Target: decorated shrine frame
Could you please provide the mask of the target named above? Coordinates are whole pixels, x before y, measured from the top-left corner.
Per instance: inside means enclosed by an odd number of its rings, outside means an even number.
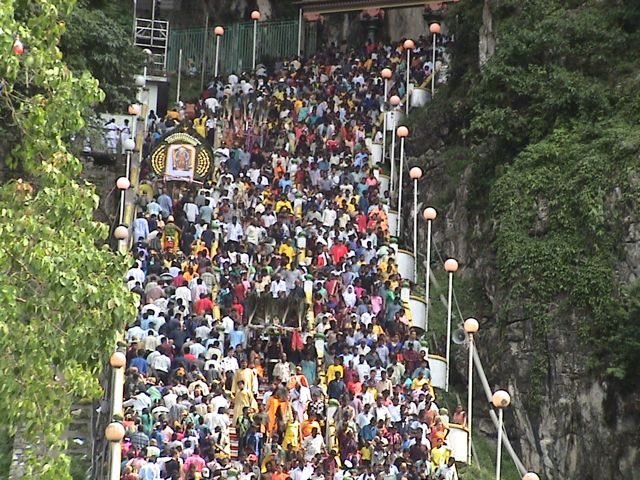
[[[185,126],[180,126],[165,134],[158,142],[151,152],[150,157],[150,168],[156,176],[162,177],[164,181],[202,182],[210,176],[213,166],[213,152],[209,144],[192,128]]]

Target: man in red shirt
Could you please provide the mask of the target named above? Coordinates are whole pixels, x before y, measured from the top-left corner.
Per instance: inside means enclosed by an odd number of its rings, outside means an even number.
[[[330,253],[333,260],[334,264],[339,264],[348,252],[348,248],[345,244],[338,240],[337,240],[335,244],[331,248]]]
[[[201,316],[208,312],[212,312],[214,306],[212,301],[207,294],[200,294],[200,298],[195,302],[194,309],[194,314]]]

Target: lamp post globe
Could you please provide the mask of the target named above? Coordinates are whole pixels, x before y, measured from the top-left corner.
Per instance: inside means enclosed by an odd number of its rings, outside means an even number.
[[[130,138],[128,138],[123,142],[123,146],[126,151],[132,151],[134,150],[136,145],[134,140]]]
[[[423,214],[423,218],[427,221],[431,221],[436,219],[437,215],[437,211],[432,207],[428,207],[424,209]]]
[[[479,322],[474,318],[469,318],[465,320],[463,327],[465,332],[469,334],[474,334],[478,332],[479,328]]]
[[[409,129],[405,126],[399,126],[397,130],[397,135],[402,138],[404,138],[408,136],[409,134]]]
[[[429,30],[431,34],[437,34],[441,33],[441,27],[439,23],[433,23],[429,26]]]
[[[255,10],[251,12],[251,19],[255,21],[258,21],[261,17],[261,13],[259,12],[261,11]]]
[[[509,393],[503,390],[497,390],[493,395],[491,400],[494,407],[501,409],[508,407],[510,404],[511,399]]]
[[[410,178],[414,180],[418,180],[422,177],[423,173],[421,168],[417,166],[411,168],[409,172]]]
[[[123,176],[124,177],[119,177],[116,182],[116,185],[119,190],[126,190],[130,188],[130,183],[129,179]]]
[[[415,48],[415,44],[413,40],[411,39],[406,39],[403,44],[403,48],[407,50],[412,50]]]
[[[111,355],[110,360],[110,366],[113,368],[123,368],[126,364],[126,357],[124,353],[119,351],[116,351]]]
[[[120,442],[124,438],[125,434],[125,429],[121,422],[111,422],[105,429],[105,437],[108,441],[113,442]]]
[[[401,101],[400,97],[398,95],[394,95],[390,97],[389,102],[391,106],[397,107],[399,104],[400,106]]]
[[[114,231],[114,237],[118,240],[124,240],[128,237],[129,233],[129,231],[127,227],[123,225],[119,225]]]
[[[146,83],[146,80],[144,76],[142,75],[136,75],[135,78],[135,85],[138,87],[144,87]]]
[[[224,34],[224,28],[221,26],[216,26],[214,29],[214,34],[217,36],[223,36]]]
[[[450,258],[445,261],[444,266],[445,271],[449,273],[453,273],[457,271],[459,267],[458,263],[455,259],[451,258]]]
[[[389,68],[384,68],[381,72],[381,74],[382,78],[386,79],[390,79],[392,76],[393,75],[393,71]]]
[[[522,480],[540,480],[540,478],[536,473],[532,472],[528,472],[523,475]]]
[[[140,115],[141,111],[141,108],[139,104],[133,104],[128,106],[128,114],[133,116],[137,116]]]
[[[13,44],[13,51],[16,55],[20,55],[24,53],[24,46],[20,39],[16,39]]]

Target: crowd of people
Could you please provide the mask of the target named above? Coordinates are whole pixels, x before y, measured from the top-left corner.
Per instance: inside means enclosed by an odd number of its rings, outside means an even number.
[[[214,176],[202,186],[178,189],[155,178],[156,193],[150,198],[140,198],[138,215],[132,226],[132,264],[125,279],[130,289],[140,295],[140,313],[126,329],[127,357],[122,479],[129,480],[232,478],[278,480],[454,480],[459,477],[447,438],[449,422],[465,424],[465,413],[459,405],[452,414],[437,405],[421,330],[412,326],[411,312],[400,296],[402,280],[389,241],[389,192],[383,191],[367,145],[381,137],[384,86],[378,72],[386,66],[394,69],[389,93],[404,97],[406,67],[416,85],[428,81],[433,69],[429,40],[420,38],[408,67],[400,42],[386,45],[368,42],[356,51],[342,51],[332,45],[308,60],[297,59],[246,75],[214,80],[197,103],[184,105],[164,119],[150,118],[149,146],[176,123],[191,122],[200,135],[218,143]]]

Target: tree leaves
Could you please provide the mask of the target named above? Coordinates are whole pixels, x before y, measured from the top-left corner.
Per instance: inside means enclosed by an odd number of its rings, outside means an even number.
[[[96,377],[114,346],[117,332],[122,330],[126,320],[135,314],[134,300],[121,281],[127,266],[124,258],[96,245],[106,239],[108,229],[93,219],[98,197],[90,185],[76,181],[81,169],[81,163],[67,152],[65,140],[83,126],[82,112],[103,98],[96,81],[87,71],[75,76],[64,63],[58,45],[65,27],[60,15],[68,15],[75,2],[71,0],[46,0],[27,2],[6,0],[0,10],[0,78],[4,79],[0,100],[0,116],[13,122],[13,132],[8,136],[0,128],[0,138],[8,140],[0,145],[0,155],[5,166],[18,168],[8,176],[23,178],[0,184],[0,301],[3,307],[0,319],[0,402],[3,406],[3,420],[10,435],[19,430],[27,443],[36,446],[29,453],[26,477],[45,479],[69,479],[69,459],[63,455],[65,445],[60,439],[69,419],[69,410],[73,398],[94,397],[101,391]],[[26,47],[25,55],[15,55],[10,48],[15,34],[19,34]]]

